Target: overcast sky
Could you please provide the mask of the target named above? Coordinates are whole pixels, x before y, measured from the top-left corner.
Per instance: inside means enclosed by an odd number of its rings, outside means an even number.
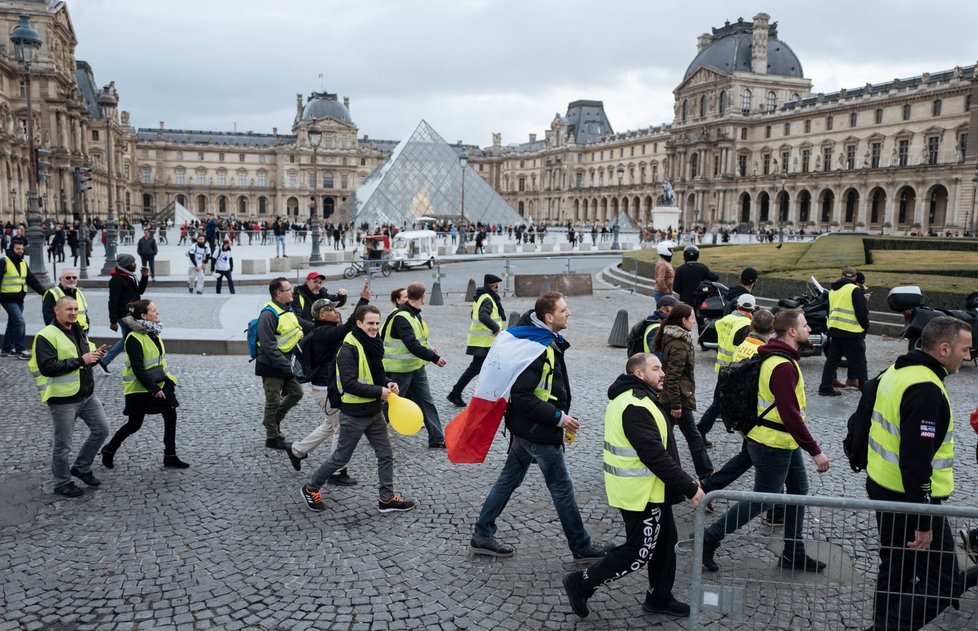
[[[557,111],[563,114],[569,101],[585,98],[603,101],[614,130],[623,131],[672,121],[674,90],[695,54],[697,35],[741,17],[748,20],[763,10],[779,23],[779,38],[793,48],[817,93],[974,64],[978,59],[978,3],[971,1],[845,1],[752,3],[740,1],[508,0],[66,0],[78,40],[76,58],[90,62],[100,85],[115,79],[123,109],[131,111],[135,126],[192,129],[289,133],[295,114],[295,95],[323,89],[351,98],[351,113],[361,135],[397,140],[411,133],[424,118],[447,140],[489,146],[492,132],[501,132],[504,144],[525,141],[529,133],[543,134]]]

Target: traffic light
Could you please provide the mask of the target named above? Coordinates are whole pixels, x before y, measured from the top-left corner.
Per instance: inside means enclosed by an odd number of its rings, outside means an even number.
[[[36,182],[40,183],[48,180],[51,176],[50,150],[45,149],[38,147],[35,150]]]
[[[88,191],[92,188],[91,179],[91,169],[88,167],[74,167],[74,173],[76,193],[84,193]]]

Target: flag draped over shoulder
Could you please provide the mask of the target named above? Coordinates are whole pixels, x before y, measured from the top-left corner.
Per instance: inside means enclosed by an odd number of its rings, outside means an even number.
[[[474,395],[467,406],[446,426],[445,437],[449,461],[455,463],[480,463],[484,461],[506,408],[511,388],[517,378],[546,348],[557,337],[550,330],[535,326],[518,326],[507,329],[497,335],[482,366]]]

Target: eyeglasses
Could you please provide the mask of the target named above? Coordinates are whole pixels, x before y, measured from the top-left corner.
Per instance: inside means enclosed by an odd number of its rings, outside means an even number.
[[[276,291],[280,292],[291,292],[294,290],[290,287],[288,288],[281,288]]]
[[[78,278],[78,276],[63,276],[64,280],[77,280]]]

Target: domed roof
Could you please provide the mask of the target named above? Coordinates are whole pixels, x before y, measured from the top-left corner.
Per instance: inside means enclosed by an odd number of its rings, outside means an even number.
[[[727,74],[738,72],[751,72],[752,64],[752,35],[749,23],[736,23],[714,31],[714,35],[711,42],[697,55],[687,69],[683,80],[688,78],[701,67],[707,66]],[[776,30],[772,29],[768,37],[767,66],[767,74],[799,78],[803,78],[802,66],[798,58],[789,46],[776,38]]]
[[[329,117],[344,123],[352,123],[352,119],[348,108],[338,101],[335,94],[323,94],[319,93],[312,96],[303,109],[301,117],[302,120],[317,120],[325,117]]]

